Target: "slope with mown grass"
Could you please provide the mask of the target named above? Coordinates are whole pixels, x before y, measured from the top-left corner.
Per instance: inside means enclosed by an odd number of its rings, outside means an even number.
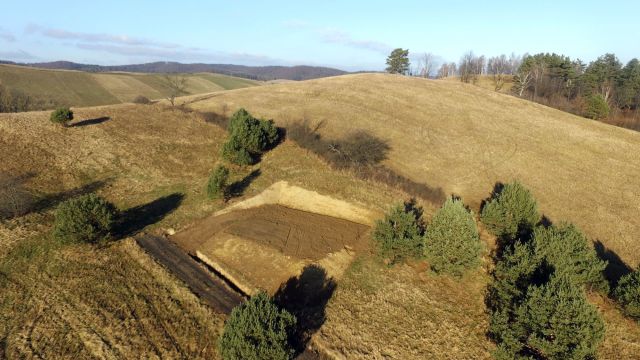
[[[151,99],[157,99],[165,97],[169,92],[162,74],[112,73],[92,73],[69,70],[51,70],[9,65],[0,65],[0,83],[12,90],[19,91],[35,98],[69,106],[89,106],[113,104],[132,101],[136,96],[141,95]],[[186,74],[187,80],[186,94],[199,94],[259,85],[260,82],[217,74],[201,73]]]
[[[582,228],[591,239],[600,241],[629,265],[635,267],[640,261],[640,246],[636,234],[640,233],[640,191],[640,133],[592,121],[530,102],[468,84],[381,74],[359,74],[258,88],[242,89],[194,102],[190,106],[198,110],[220,112],[227,108],[244,107],[256,115],[272,118],[280,125],[306,119],[314,123],[325,122],[318,132],[328,138],[338,138],[357,130],[365,130],[389,143],[391,150],[385,164],[412,180],[443,188],[446,193],[459,195],[476,210],[489,195],[495,183],[518,179],[531,189],[539,202],[543,213],[553,221],[570,221]]]

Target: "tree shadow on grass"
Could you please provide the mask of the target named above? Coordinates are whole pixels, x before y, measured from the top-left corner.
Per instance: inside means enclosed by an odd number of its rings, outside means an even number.
[[[70,127],[80,127],[94,125],[102,123],[107,121],[110,120],[110,117],[101,117],[97,118],[84,120],[71,124]]]
[[[184,194],[180,193],[174,193],[169,195],[161,197],[155,200],[145,204],[133,207],[121,212],[119,223],[114,233],[117,238],[122,238],[131,236],[136,234],[147,226],[158,222],[177,209],[181,204],[184,198]]]
[[[32,211],[43,211],[55,207],[60,203],[75,197],[95,192],[102,188],[112,180],[110,178],[105,180],[98,180],[70,190],[63,191],[58,193],[46,195],[42,197],[36,202],[32,208]]]
[[[251,183],[261,175],[261,169],[256,169],[242,179],[233,183],[228,186],[228,190],[226,195],[227,199],[230,199],[236,197],[242,196],[244,192],[251,184]]]
[[[634,270],[624,262],[617,254],[617,253],[607,248],[600,240],[595,240],[594,247],[599,258],[608,262],[604,272],[605,277],[609,283],[611,289],[614,289],[621,277],[630,273]]]
[[[282,284],[273,297],[277,305],[295,315],[297,320],[296,327],[296,331],[291,342],[298,352],[304,351],[308,342],[311,337],[322,325],[326,319],[325,309],[337,286],[337,284],[333,278],[328,277],[327,272],[319,265],[312,264],[304,267],[300,275],[296,277],[291,277],[286,283]]]

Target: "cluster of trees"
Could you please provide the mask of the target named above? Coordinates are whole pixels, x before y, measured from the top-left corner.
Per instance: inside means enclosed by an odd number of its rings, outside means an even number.
[[[514,91],[519,96],[577,113],[596,119],[606,118],[612,110],[631,111],[637,111],[640,106],[640,63],[637,59],[633,59],[624,66],[614,54],[605,54],[587,65],[579,59],[573,60],[566,56],[555,54],[541,53],[533,55],[526,55],[514,76]]]
[[[422,210],[412,201],[394,207],[386,214],[384,219],[377,221],[372,237],[379,254],[391,264],[397,263],[411,258],[416,259],[424,258],[428,260],[432,270],[437,273],[443,273],[460,276],[468,269],[479,266],[482,247],[472,212],[468,210],[460,199],[449,198],[436,213],[426,227],[422,219]]]
[[[612,291],[603,273],[608,263],[599,258],[592,244],[578,228],[568,223],[553,225],[539,213],[537,203],[532,193],[518,181],[497,187],[492,196],[482,207],[480,219],[484,225],[497,239],[494,269],[486,300],[491,316],[489,334],[498,345],[494,355],[498,359],[530,358],[535,359],[588,359],[594,357],[605,332],[604,322],[596,307],[587,301],[586,291],[597,291],[612,295],[628,316],[640,319],[640,269],[622,277]],[[422,209],[411,202],[393,207],[382,220],[377,221],[372,237],[378,252],[390,265],[410,259],[426,259],[434,272],[458,276],[479,265],[483,247],[479,238],[474,216],[459,199],[449,198],[426,225],[422,218]]]
[[[599,120],[631,113],[634,119],[638,118],[640,106],[640,61],[635,58],[623,65],[614,54],[605,54],[587,65],[583,61],[554,53],[525,54],[521,57],[515,54],[486,57],[469,51],[462,56],[458,62],[443,62],[436,73],[437,78],[458,76],[462,82],[476,83],[480,76],[489,76],[492,80],[496,91],[502,90],[507,81],[513,81],[512,93],[517,96],[541,103],[593,119]],[[387,59],[387,72],[426,77],[431,75],[434,68],[434,56],[428,53],[418,60],[418,68],[410,70],[409,49],[394,49]]]
[[[602,274],[608,263],[599,259],[590,241],[572,224],[551,225],[542,221],[534,198],[530,191],[516,181],[498,188],[481,212],[481,221],[498,239],[495,268],[492,273],[493,281],[489,288],[487,302],[491,315],[489,333],[498,346],[494,356],[498,359],[531,358],[536,359],[585,359],[594,358],[605,331],[604,323],[596,308],[587,301],[586,290],[593,290],[608,293],[609,285]],[[640,301],[639,275],[629,275],[624,282],[620,281],[614,292],[622,305],[633,313]]]
[[[222,148],[222,155],[223,159],[232,164],[241,166],[254,164],[264,152],[272,148],[280,141],[281,135],[281,131],[277,128],[272,120],[266,120],[255,118],[246,109],[241,108],[233,114],[228,123],[227,128],[229,134],[229,138]],[[213,170],[210,175],[206,188],[206,192],[209,199],[227,199],[229,192],[229,169],[225,166],[219,163]]]

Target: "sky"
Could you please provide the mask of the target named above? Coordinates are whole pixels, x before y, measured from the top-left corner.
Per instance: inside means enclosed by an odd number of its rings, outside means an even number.
[[[224,63],[247,65],[304,65],[329,66],[351,71],[384,69],[386,57],[394,47],[408,48],[414,63],[424,53],[432,53],[441,61],[456,61],[467,51],[488,56],[516,53],[556,52],[588,62],[607,52],[615,53],[623,63],[640,55],[640,0],[574,1],[570,0],[506,1],[426,1],[379,1],[375,0],[361,1],[250,1],[246,0],[208,1],[121,0],[99,1],[2,0],[0,15],[0,59],[21,62],[38,62],[60,60],[103,65],[115,65],[161,61]]]

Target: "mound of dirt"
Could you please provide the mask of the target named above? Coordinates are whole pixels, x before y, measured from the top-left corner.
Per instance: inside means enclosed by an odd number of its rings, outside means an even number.
[[[339,277],[357,252],[367,249],[369,227],[346,220],[319,214],[289,208],[279,205],[269,204],[230,212],[207,218],[186,230],[177,233],[171,238],[182,247],[212,267],[232,282],[245,293],[252,294],[260,288],[274,293],[285,281],[297,275],[305,265],[316,263],[323,267],[331,277]]]
[[[303,260],[317,261],[330,254],[346,248],[357,251],[362,250],[367,244],[365,234],[370,230],[367,226],[346,220],[289,208],[283,206],[270,204],[257,207],[235,211],[208,218],[187,230],[179,233],[173,237],[176,242],[191,252],[204,250],[201,247],[212,239],[230,236],[247,240],[270,247],[288,256]]]

